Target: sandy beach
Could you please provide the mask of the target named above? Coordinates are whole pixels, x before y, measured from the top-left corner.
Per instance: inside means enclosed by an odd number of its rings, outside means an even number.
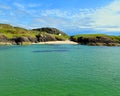
[[[26,42],[22,42],[22,45],[26,45],[35,44],[79,44],[76,42],[72,42],[74,41],[65,40],[67,41],[52,41],[42,42],[36,43]],[[0,45],[15,45],[10,42],[0,42]]]
[[[74,41],[65,40],[67,41],[52,41],[44,42],[34,43],[37,44],[79,44],[76,42],[72,42]]]

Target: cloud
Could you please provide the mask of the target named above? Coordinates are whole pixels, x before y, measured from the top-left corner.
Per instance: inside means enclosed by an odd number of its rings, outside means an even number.
[[[120,1],[118,0],[114,0],[114,1],[105,6],[102,7],[97,9],[85,9],[63,10],[56,9],[42,10],[41,9],[40,14],[34,22],[35,24],[35,22],[39,23],[38,22],[43,25],[49,25],[62,28],[66,30],[72,29],[81,30],[92,30],[96,31],[113,32],[120,32]]]
[[[13,19],[14,17],[14,22],[18,23],[18,20],[21,25],[25,24],[24,22],[28,22],[28,21],[26,21],[26,18],[32,19],[30,20],[29,21],[29,24],[30,26],[35,25],[32,27],[45,27],[43,26],[54,27],[59,28],[64,30],[77,29],[75,30],[81,29],[85,29],[90,28],[91,23],[92,21],[91,16],[94,10],[92,9],[77,9],[79,10],[74,9],[70,10],[54,9],[34,9],[34,7],[42,6],[44,5],[38,4],[27,4],[27,5],[16,2],[14,2],[13,5],[17,7],[15,8],[14,8],[10,11],[9,12],[5,12],[8,17]],[[29,8],[30,6],[30,10]]]
[[[0,18],[0,22],[7,23],[10,21],[8,20],[5,19],[4,21],[3,19],[1,20]]]
[[[98,30],[110,32],[115,32],[113,31],[118,32],[120,32],[120,1],[118,0],[114,0],[116,1],[112,2],[108,5],[96,10],[97,11],[93,14],[93,18],[94,22],[93,25],[95,30]]]
[[[25,6],[24,5],[20,3],[14,2],[13,5],[15,6],[19,9],[25,9]]]
[[[69,10],[59,9],[48,9],[34,8],[36,7],[40,7],[45,5],[33,3],[34,4],[23,4],[16,2],[15,1],[13,5],[16,6],[16,10],[15,8],[6,15],[11,16],[11,18],[15,18],[14,21],[14,22],[19,23],[23,26],[27,26],[28,28],[43,27],[54,27],[59,28],[65,31],[70,30],[78,31],[89,30],[97,31],[112,32],[120,32],[120,0],[114,0],[107,5],[100,8],[94,9],[73,9]],[[0,8],[5,8],[5,6],[0,6]],[[1,11],[0,11],[1,14],[3,12]],[[6,8],[7,10],[7,7]]]
[[[0,9],[10,10],[12,8],[9,6],[0,4]]]
[[[41,7],[42,5],[42,4],[30,3],[32,4],[27,4],[27,6],[32,8],[37,7]]]
[[[49,10],[39,10],[41,11],[37,13],[40,13],[37,17],[33,18],[33,23],[37,23],[38,25],[42,24],[40,25],[47,26],[51,26],[59,28],[66,30],[71,29],[77,30],[90,28],[92,20],[91,18],[92,14],[91,13],[95,10],[90,9],[86,9],[72,10],[63,10],[55,9],[51,9]]]
[[[3,11],[0,10],[0,14],[3,14]]]

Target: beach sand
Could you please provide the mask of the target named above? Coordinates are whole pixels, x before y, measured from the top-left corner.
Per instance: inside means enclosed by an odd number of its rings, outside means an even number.
[[[79,44],[76,42],[72,42],[74,41],[65,40],[67,41],[52,41],[44,42],[34,43],[37,44]]]
[[[22,42],[22,45],[26,45],[37,44],[79,44],[76,42],[72,42],[74,41],[65,40],[67,41],[53,41],[41,42],[36,43],[26,42]],[[14,42],[13,44],[10,42],[0,42],[0,45],[16,45]]]

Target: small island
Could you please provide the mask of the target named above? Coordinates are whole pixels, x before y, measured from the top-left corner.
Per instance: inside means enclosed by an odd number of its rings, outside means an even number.
[[[83,45],[100,46],[120,46],[120,36],[111,36],[103,34],[83,34],[71,36],[67,35],[66,33],[59,30],[55,28],[38,28],[29,30],[24,28],[19,27],[15,27],[11,25],[7,24],[0,24],[0,45],[18,45],[35,44],[79,44]]]

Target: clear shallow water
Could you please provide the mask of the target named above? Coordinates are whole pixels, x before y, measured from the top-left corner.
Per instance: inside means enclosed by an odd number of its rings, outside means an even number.
[[[70,45],[32,45],[28,46],[0,46],[0,96],[120,96],[120,47],[108,47],[92,46]]]

